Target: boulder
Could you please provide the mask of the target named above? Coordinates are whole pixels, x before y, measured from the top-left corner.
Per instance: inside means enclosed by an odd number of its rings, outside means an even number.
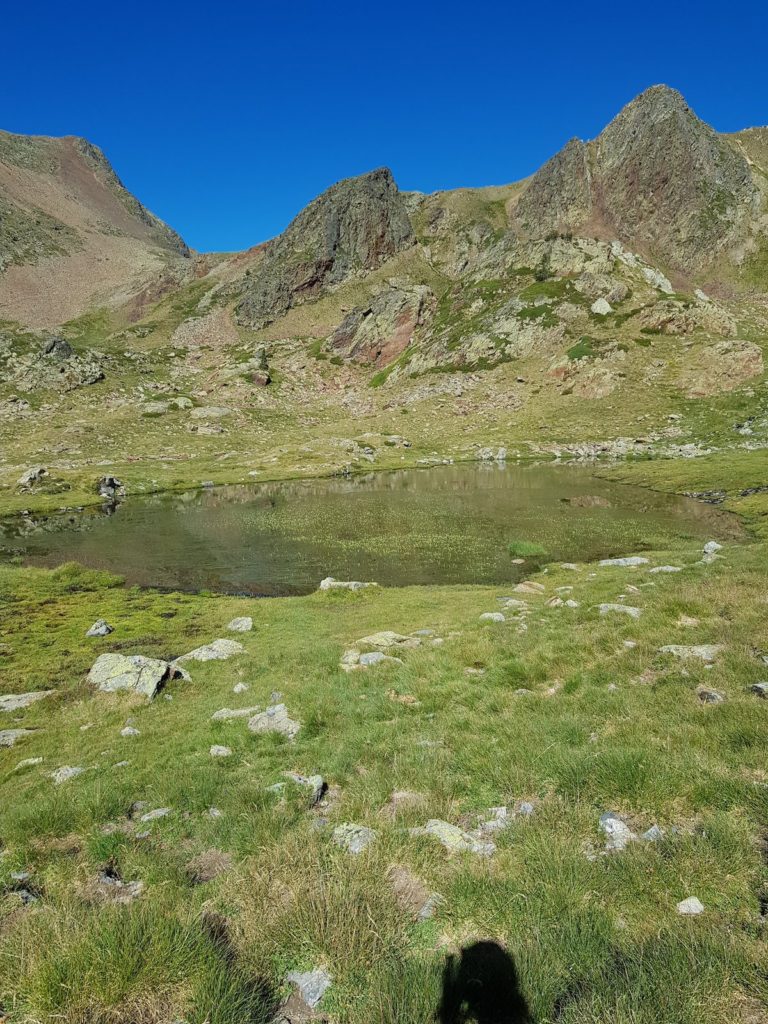
[[[211,746],[209,752],[212,757],[226,758],[232,756],[232,749],[226,746],[216,744]]]
[[[50,776],[55,785],[60,785],[78,776],[83,773],[85,769],[79,766],[62,766],[54,771]]]
[[[419,646],[421,642],[418,637],[407,636],[391,631],[381,631],[376,633],[362,638],[356,642],[357,646],[362,647],[372,647],[384,650],[392,648],[414,648]]]
[[[506,621],[504,614],[500,612],[484,612],[479,617],[479,621],[484,622],[502,623]]]
[[[762,681],[752,685],[749,689],[754,694],[764,699],[768,699],[768,681]]]
[[[117,653],[106,653],[98,657],[88,675],[88,682],[102,692],[114,692],[122,690],[129,690],[152,699],[162,685],[173,673],[172,667],[168,662],[139,655],[125,655]]]

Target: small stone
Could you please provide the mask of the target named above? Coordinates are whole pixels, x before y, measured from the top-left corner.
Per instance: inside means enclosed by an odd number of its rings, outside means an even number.
[[[113,627],[103,619],[99,619],[86,631],[86,637],[101,637],[109,635],[114,631]]]
[[[40,764],[44,761],[42,757],[32,757],[34,758],[29,758],[19,761],[15,767],[14,771],[18,771],[28,767],[32,767]]]
[[[648,842],[658,842],[664,838],[664,832],[658,825],[654,824],[646,832],[642,834],[641,839]]]
[[[162,807],[153,810],[142,815],[139,820],[142,822],[148,822],[160,819],[170,814],[171,812],[171,808],[166,807]]]
[[[215,819],[219,818],[223,816],[223,811],[214,806],[208,808],[207,813],[209,817]]]
[[[480,614],[479,621],[483,622],[483,621],[499,623],[502,623],[506,621],[506,617],[500,612],[488,612]]]
[[[360,853],[377,838],[377,833],[372,829],[353,823],[344,823],[333,830],[333,840],[335,844],[341,846],[349,852],[356,855]]]
[[[249,730],[256,733],[276,732],[285,736],[290,740],[294,739],[300,729],[300,724],[289,717],[286,706],[281,703],[270,707],[251,718],[248,723]]]
[[[332,983],[331,977],[324,969],[320,968],[306,972],[291,971],[286,976],[286,981],[296,986],[303,1001],[310,1009],[314,1009],[320,1002],[323,996]]]
[[[754,684],[749,688],[751,692],[764,699],[768,699],[768,681],[762,681]]]
[[[209,752],[212,757],[226,758],[232,755],[232,749],[223,745],[212,745]]]
[[[667,645],[659,648],[660,653],[668,653],[682,660],[697,659],[707,662],[713,662],[723,645],[695,645],[691,646],[671,645]]]
[[[306,787],[310,790],[310,805],[315,806],[322,798],[328,788],[327,784],[323,777],[317,774],[306,777],[300,774],[291,772],[286,772],[287,777],[297,784]]]
[[[422,829],[411,830],[413,834],[423,834],[433,836],[438,839],[445,848],[452,852],[469,852],[482,856],[491,856],[497,848],[493,842],[480,840],[456,826],[440,819],[430,819]]]
[[[710,540],[704,545],[703,549],[703,553],[707,555],[713,555],[722,549],[723,546],[714,540]]]
[[[613,310],[611,306],[605,298],[601,297],[596,300],[590,307],[592,313],[598,315],[605,316],[613,312]]]
[[[54,784],[60,785],[78,776],[83,773],[84,768],[77,766],[62,766],[54,771],[51,775]]]
[[[561,607],[565,604],[563,600],[560,596],[556,595],[546,601],[545,606],[554,608]]]
[[[533,804],[523,800],[516,808],[516,813],[521,816],[528,817],[534,814],[535,808]]]
[[[378,586],[376,582],[344,581],[338,580],[332,577],[327,577],[320,582],[319,589],[322,591],[341,589],[352,591],[358,591],[369,588]]]
[[[248,691],[249,687],[247,683],[239,682],[233,688],[233,693],[240,694]]]
[[[699,915],[704,912],[704,906],[697,897],[691,896],[679,902],[676,907],[678,915],[687,916]]]
[[[600,615],[605,615],[613,613],[618,613],[627,615],[635,619],[639,619],[643,610],[636,607],[617,604],[606,603],[599,605],[599,611]]]
[[[559,566],[563,569],[573,571],[578,569],[578,564],[569,562],[564,562]]]
[[[539,595],[545,593],[545,586],[535,581],[526,580],[519,583],[513,588],[516,593],[524,593],[534,595]]]
[[[627,649],[633,649],[637,647],[637,642],[632,640],[623,640],[623,646]]]
[[[384,663],[403,665],[403,661],[401,659],[388,656],[379,651],[361,654],[359,658],[359,665],[362,667],[370,667]]]
[[[230,631],[237,632],[247,632],[252,630],[253,626],[253,621],[251,617],[244,616],[234,618],[228,623],[226,628]]]
[[[44,690],[18,694],[8,694],[0,696],[0,712],[12,712],[24,709],[36,702],[54,694],[54,690]]]
[[[134,727],[130,726],[126,726],[121,730],[120,735],[124,737],[135,737],[140,735],[140,731]]]
[[[696,692],[699,699],[702,703],[715,704],[724,702],[725,698],[721,692],[703,687],[699,687]]]
[[[518,696],[528,696],[533,694],[533,691],[527,688],[519,688],[515,690],[513,695]]]
[[[356,644],[356,648],[371,647],[378,649],[385,650],[393,647],[410,648],[414,648],[420,646],[421,640],[417,637],[406,636],[389,630],[384,630],[362,638]]]
[[[640,556],[628,556],[628,557],[605,559],[599,561],[599,566],[604,567],[610,567],[614,566],[621,567],[633,567],[648,564],[650,559]]]
[[[199,647],[176,659],[173,665],[191,660],[203,662],[214,660],[225,660],[232,656],[243,653],[244,649],[243,645],[236,641],[228,639],[217,639],[209,644]]]
[[[606,852],[616,852],[624,850],[630,841],[635,841],[637,837],[620,817],[613,812],[605,812],[600,816],[599,823],[601,828],[607,837]]]
[[[260,705],[237,709],[223,708],[214,713],[211,717],[211,721],[227,721],[251,716],[260,711]]]
[[[568,599],[564,602],[566,607],[574,609],[579,607],[580,603],[573,599]]]
[[[682,571],[681,567],[669,565],[653,567],[647,571],[651,574],[668,574],[680,572]]]

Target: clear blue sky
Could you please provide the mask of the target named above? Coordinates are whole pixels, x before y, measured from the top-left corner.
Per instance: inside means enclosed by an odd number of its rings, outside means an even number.
[[[681,90],[698,114],[722,131],[768,122],[768,3],[764,0],[733,0],[729,5],[678,0],[662,5],[607,3],[424,2],[352,3],[347,0],[197,3],[132,0],[126,3],[27,0],[3,5],[0,68],[0,128],[22,133],[83,135],[103,148],[127,187],[199,250],[238,250],[278,233],[300,208],[334,181],[383,165],[390,165],[401,188],[427,190],[507,182],[528,175],[572,136],[593,137],[628,100],[651,84],[664,82]]]

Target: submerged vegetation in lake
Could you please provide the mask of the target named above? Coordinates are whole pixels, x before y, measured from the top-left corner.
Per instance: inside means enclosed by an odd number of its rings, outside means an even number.
[[[368,474],[362,477],[215,488],[127,501],[106,515],[90,510],[47,518],[28,516],[5,521],[3,543],[6,553],[22,555],[29,565],[52,566],[70,560],[120,573],[130,582],[157,587],[259,594],[308,593],[325,575],[376,581],[386,585],[511,582],[544,561],[591,560],[631,549],[663,547],[673,539],[741,536],[739,521],[720,510],[694,500],[598,480],[586,470],[543,465],[524,467],[467,464],[433,469]]]

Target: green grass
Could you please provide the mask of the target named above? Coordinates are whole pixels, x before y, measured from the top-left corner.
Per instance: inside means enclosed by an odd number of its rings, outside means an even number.
[[[700,545],[681,543],[647,554],[653,564],[678,563],[685,571],[668,577],[637,569],[550,568],[539,576],[545,595],[522,595],[530,607],[524,631],[510,612],[504,624],[478,622],[508,588],[442,587],[322,594],[272,601],[123,589],[116,578],[70,566],[51,572],[0,567],[0,669],[7,692],[53,687],[57,695],[12,717],[36,732],[0,754],[3,856],[0,873],[0,1002],[13,1023],[40,1020],[120,1024],[177,1019],[224,1024],[266,1020],[283,994],[284,971],[324,964],[335,981],[323,1005],[338,1021],[414,1024],[434,1019],[446,954],[479,939],[497,941],[511,954],[534,1020],[635,1024],[660,1020],[723,1024],[766,995],[758,976],[762,930],[758,902],[765,871],[758,841],[767,807],[765,780],[766,707],[747,689],[762,673],[755,651],[768,651],[764,606],[766,545],[729,544],[720,563],[698,566]],[[220,635],[235,613],[254,617],[242,657],[191,666],[192,682],[172,682],[152,704],[91,692],[83,677],[97,654],[111,649],[169,658]],[[536,812],[499,834],[493,859],[448,855],[434,840],[407,833],[433,816],[468,826],[490,807],[532,800]],[[446,642],[402,653],[404,664],[345,675],[338,667],[340,653],[357,638],[385,628],[406,632],[434,628]],[[294,744],[249,733],[244,721],[211,722],[218,707],[268,703],[276,690],[303,727]],[[587,859],[588,844],[602,848],[597,819],[605,808],[623,814],[637,833],[654,823],[680,831],[659,844],[636,843],[621,854]],[[445,898],[434,920],[418,924],[396,903],[386,877],[396,862]],[[123,908],[88,902],[88,883],[106,864],[147,886],[140,900]],[[289,785],[282,799],[266,789],[289,771],[324,774],[334,793],[322,828],[301,787]],[[183,867],[211,846],[233,855],[233,869],[206,885],[190,886]],[[354,859],[331,843],[329,831],[343,820],[369,825],[379,836],[365,853]],[[663,643],[721,643],[724,650],[711,670],[657,653]],[[174,809],[170,816],[143,827],[125,817],[134,799]],[[641,620],[599,615],[595,606],[623,594],[644,609]],[[9,874],[29,869],[40,900],[22,909]],[[422,803],[391,816],[381,813],[394,789],[418,792]],[[695,893],[707,908],[701,918],[679,918],[674,904]],[[84,766],[84,774],[57,788],[47,774],[62,763]],[[85,641],[84,630],[100,615],[117,627],[108,638]],[[707,707],[695,697],[698,684],[724,691],[726,703]],[[546,601],[567,585],[579,608],[547,607]],[[215,762],[207,752],[213,742],[231,746],[233,757]],[[129,716],[142,735],[127,740],[119,734]],[[18,761],[35,755],[43,764],[15,771]],[[240,697],[231,691],[238,680],[250,686]]]

